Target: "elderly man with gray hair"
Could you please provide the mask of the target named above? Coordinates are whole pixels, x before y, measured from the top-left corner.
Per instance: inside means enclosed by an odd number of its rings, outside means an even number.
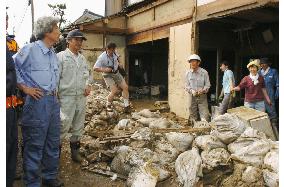
[[[24,148],[23,153],[24,182],[27,187],[41,187],[41,174],[43,179],[42,184],[46,186],[55,187],[65,186],[62,182],[57,179],[59,160],[60,130],[60,109],[57,97],[57,91],[56,91],[59,79],[59,73],[58,60],[52,46],[59,40],[60,32],[57,25],[59,20],[53,17],[41,17],[36,21],[34,28],[34,34],[38,41],[25,45],[14,57],[18,86],[27,96],[25,102],[23,109],[22,120],[22,131]]]

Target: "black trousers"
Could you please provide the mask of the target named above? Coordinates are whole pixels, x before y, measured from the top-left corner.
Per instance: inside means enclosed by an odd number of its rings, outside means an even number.
[[[16,117],[16,110],[13,108],[8,108],[10,109],[6,109],[6,186],[9,187],[13,186],[13,182],[15,177],[16,169],[17,158],[18,144],[18,133]]]

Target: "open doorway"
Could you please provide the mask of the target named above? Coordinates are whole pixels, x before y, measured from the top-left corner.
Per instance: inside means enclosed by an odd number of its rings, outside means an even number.
[[[250,60],[251,59],[266,57],[269,58],[273,68],[279,69],[279,8],[276,4],[272,6],[267,6],[243,11],[220,18],[216,18],[200,22],[199,23],[199,53],[203,62],[201,66],[207,70],[209,74],[211,83],[210,94],[214,93],[217,98],[221,91],[222,87],[222,78],[223,74],[219,69],[219,65],[224,59],[230,63],[230,69],[234,72],[236,84],[239,84],[241,79],[249,73],[246,67]],[[236,106],[243,105],[244,99],[244,91],[237,94],[237,101]]]
[[[167,100],[168,94],[168,53],[169,49],[168,38],[159,40],[148,42],[140,44],[130,45],[127,47],[129,55],[129,78],[130,96],[135,99],[141,99],[139,98],[148,99],[153,99]]]

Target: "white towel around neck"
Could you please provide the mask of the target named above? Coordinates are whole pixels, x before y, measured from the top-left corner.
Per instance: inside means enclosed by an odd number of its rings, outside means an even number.
[[[259,78],[259,74],[257,73],[255,76],[250,73],[249,77],[251,78],[255,86],[256,85],[259,83],[258,78]]]

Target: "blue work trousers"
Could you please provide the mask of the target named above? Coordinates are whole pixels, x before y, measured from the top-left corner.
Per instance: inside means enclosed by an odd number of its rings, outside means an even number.
[[[37,100],[34,99],[29,96],[27,96],[23,110],[22,119],[22,131],[24,148],[23,153],[24,184],[28,187],[41,187],[41,176],[45,179],[54,179],[57,177],[59,162],[60,129],[60,110],[58,101],[56,96],[47,96],[47,95]]]

